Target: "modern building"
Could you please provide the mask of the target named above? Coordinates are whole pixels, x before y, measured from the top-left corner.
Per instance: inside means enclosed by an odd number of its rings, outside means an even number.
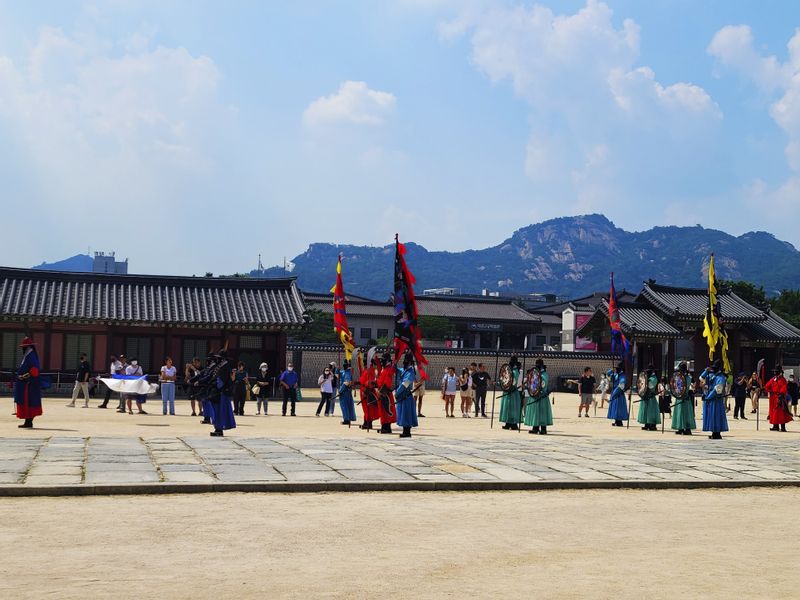
[[[128,258],[123,261],[116,261],[114,252],[107,253],[103,252],[95,252],[94,255],[92,272],[97,273],[122,274],[128,274]]]
[[[669,372],[677,359],[694,361],[695,371],[700,371],[708,365],[708,349],[702,333],[708,302],[707,290],[667,286],[649,280],[633,301],[626,298],[618,303],[623,333],[636,345],[636,370],[642,369],[651,363],[658,369]],[[785,347],[800,344],[800,330],[784,320],[769,309],[763,310],[748,303],[731,291],[719,290],[718,302],[729,338],[729,355],[734,371],[752,372],[761,358],[770,366],[781,361]],[[608,322],[608,301],[604,298],[588,320],[576,330],[576,335],[595,341],[600,352],[610,352],[610,338]]]
[[[195,356],[202,358],[227,344],[230,354],[255,369],[262,360],[268,362],[273,372],[284,367],[288,332],[304,327],[306,320],[304,303],[293,278],[269,279],[159,276],[62,272],[6,268],[0,268],[0,369],[13,369],[20,363],[19,343],[24,335],[31,335],[37,344],[43,369],[47,371],[75,370],[80,353],[86,352],[95,372],[106,373],[109,354],[123,353],[130,358],[136,356],[146,372],[155,374],[167,354],[180,366]]]

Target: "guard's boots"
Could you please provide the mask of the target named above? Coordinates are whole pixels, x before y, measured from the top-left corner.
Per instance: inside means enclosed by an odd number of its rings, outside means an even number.
[[[785,424],[781,424],[780,429],[782,432],[786,432],[786,426]]]
[[[772,431],[779,431],[779,427],[776,423],[774,426],[769,429]]]
[[[722,439],[721,432],[713,432],[711,436],[708,437],[711,439]]]
[[[23,424],[19,425],[18,428],[32,428],[33,426],[33,420],[34,419],[30,418],[24,420]]]
[[[622,420],[615,420],[615,425],[622,428],[623,424]]]
[[[402,438],[410,438],[411,436],[411,427],[403,427],[403,431],[400,435],[399,437]]]
[[[531,428],[529,432],[531,434],[538,434],[540,429],[539,426],[535,426]]]
[[[380,431],[381,434],[390,434],[392,433],[391,424],[387,423],[386,424],[382,424]]]
[[[509,429],[516,431],[517,431],[520,429],[519,424],[514,424],[510,426]]]
[[[546,426],[542,426],[539,432],[539,435],[547,435],[547,428]]]
[[[691,436],[692,434],[692,433],[691,429],[685,429],[684,431],[684,435],[688,435]]]
[[[365,420],[363,424],[359,427],[363,430],[371,430],[372,428],[372,421],[367,421]]]

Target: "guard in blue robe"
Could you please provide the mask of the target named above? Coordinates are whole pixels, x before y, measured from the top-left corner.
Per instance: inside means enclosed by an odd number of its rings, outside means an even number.
[[[357,420],[352,390],[352,371],[350,361],[344,360],[340,374],[338,390],[340,409],[342,413],[342,424],[348,425]]]
[[[623,427],[623,421],[629,420],[629,413],[625,393],[627,385],[627,381],[624,372],[624,365],[621,363],[616,366],[614,371],[608,373],[611,389],[607,418],[613,421],[612,426]]]
[[[703,423],[703,431],[712,432],[710,439],[722,439],[721,432],[729,430],[727,420],[725,402],[725,391],[727,380],[725,375],[722,371],[720,360],[716,360],[699,376],[705,383],[705,389],[703,397],[703,409],[702,413]]]
[[[214,383],[217,393],[211,395],[213,407],[212,423],[215,429],[209,435],[216,437],[224,436],[223,431],[236,428],[236,424],[232,404],[232,396],[235,366],[233,361],[227,358],[226,354],[223,349],[220,353],[220,361],[217,366]]]
[[[405,356],[403,364],[403,369],[400,374],[399,384],[395,391],[395,397],[397,417],[397,425],[403,428],[400,438],[407,438],[411,437],[411,429],[418,426],[418,420],[416,410],[416,404],[414,396],[415,371],[413,361],[410,356]]]
[[[22,361],[15,374],[13,393],[17,418],[25,420],[18,428],[32,428],[34,418],[43,414],[40,379],[40,365],[33,338],[25,337],[20,345],[24,353]]]

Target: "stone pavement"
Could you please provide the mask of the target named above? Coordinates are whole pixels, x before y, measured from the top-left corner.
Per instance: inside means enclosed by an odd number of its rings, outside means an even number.
[[[783,439],[712,442],[700,436],[690,439],[614,440],[512,435],[502,440],[472,440],[419,437],[409,440],[368,437],[363,439],[295,437],[277,438],[240,438],[176,437],[166,438],[102,437],[0,438],[0,495],[119,493],[155,493],[165,491],[266,490],[285,491],[311,491],[377,489],[517,489],[609,487],[695,487],[765,485],[800,485],[800,450],[794,440]]]

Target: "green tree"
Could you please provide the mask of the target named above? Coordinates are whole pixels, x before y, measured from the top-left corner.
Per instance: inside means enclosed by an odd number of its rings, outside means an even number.
[[[316,309],[309,309],[308,314],[310,321],[303,329],[293,335],[294,341],[302,342],[325,343],[337,343],[338,339],[334,330],[333,323],[333,318],[331,314],[327,314],[320,310]]]
[[[758,287],[749,282],[738,280],[740,281],[722,281],[720,287],[723,289],[728,289],[747,302],[752,305],[765,310],[769,304],[766,293],[762,285]]]
[[[423,338],[427,339],[440,341],[454,335],[455,331],[454,327],[450,321],[444,317],[423,315],[418,317],[418,324],[422,332]]]
[[[772,309],[781,317],[797,327],[800,327],[800,290],[787,290],[785,289],[776,297],[772,299]]]

